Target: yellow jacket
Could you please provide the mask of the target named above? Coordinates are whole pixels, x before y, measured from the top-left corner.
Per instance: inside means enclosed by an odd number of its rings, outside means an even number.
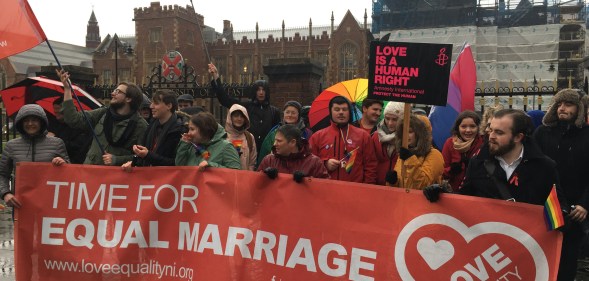
[[[397,172],[398,180],[393,186],[400,186],[400,181],[402,178],[402,162],[406,169],[404,180],[405,185],[402,187],[413,189],[423,189],[431,184],[441,183],[444,166],[444,160],[442,155],[437,149],[432,148],[426,157],[418,157],[413,155],[403,162],[400,158],[396,162],[394,170]]]

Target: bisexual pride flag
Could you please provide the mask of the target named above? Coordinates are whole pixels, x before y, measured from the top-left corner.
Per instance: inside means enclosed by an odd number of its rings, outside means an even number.
[[[441,150],[445,142],[450,136],[450,132],[456,118],[462,111],[469,110],[474,110],[474,97],[476,86],[476,67],[472,53],[470,44],[465,44],[458,57],[450,73],[450,79],[448,87],[447,106],[433,106],[429,116],[432,127],[432,135],[435,145]]]

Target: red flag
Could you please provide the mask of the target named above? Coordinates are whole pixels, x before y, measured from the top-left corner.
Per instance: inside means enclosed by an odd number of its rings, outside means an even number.
[[[26,0],[3,0],[2,7],[0,10],[0,59],[31,49],[47,39],[30,6]]]

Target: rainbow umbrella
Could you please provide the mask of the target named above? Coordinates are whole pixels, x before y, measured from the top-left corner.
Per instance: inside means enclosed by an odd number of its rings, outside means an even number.
[[[309,120],[310,126],[313,131],[317,131],[330,125],[330,121],[329,102],[333,97],[342,96],[349,100],[354,105],[351,111],[350,117],[352,122],[360,119],[362,115],[361,106],[362,101],[367,97],[368,83],[368,79],[364,79],[356,79],[339,82],[328,88],[319,94],[312,104],[309,113]]]

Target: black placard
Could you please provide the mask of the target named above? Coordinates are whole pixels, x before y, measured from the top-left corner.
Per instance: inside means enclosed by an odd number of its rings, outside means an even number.
[[[439,44],[372,41],[370,50],[369,73],[368,98],[374,99],[433,105],[446,105],[452,54],[452,44]]]

